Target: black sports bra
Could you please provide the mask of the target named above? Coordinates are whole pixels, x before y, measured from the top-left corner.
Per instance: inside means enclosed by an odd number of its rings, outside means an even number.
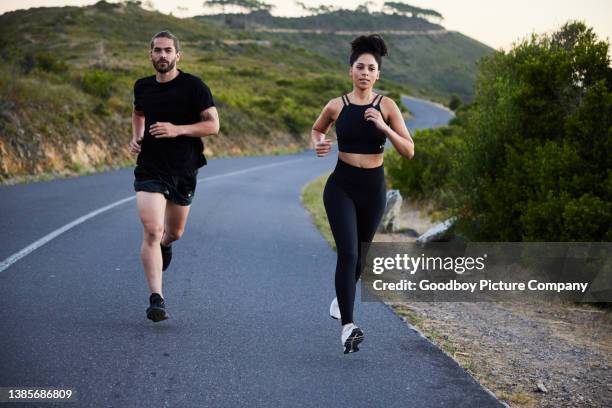
[[[375,124],[370,121],[366,121],[364,117],[365,112],[368,108],[373,107],[380,111],[379,105],[382,95],[377,95],[371,103],[366,105],[357,105],[350,103],[347,95],[343,95],[342,98],[344,105],[335,123],[339,151],[348,153],[371,154],[376,154],[383,153],[386,140],[386,134],[377,128]]]

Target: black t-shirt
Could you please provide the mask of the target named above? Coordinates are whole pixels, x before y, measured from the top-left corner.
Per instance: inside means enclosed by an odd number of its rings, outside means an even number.
[[[200,78],[179,70],[179,75],[169,82],[159,83],[154,75],[137,80],[134,86],[134,109],[143,112],[145,117],[145,127],[141,150],[137,160],[137,164],[152,171],[172,175],[181,175],[194,171],[207,163],[203,152],[204,146],[201,138],[190,136],[179,136],[175,138],[156,138],[150,134],[149,130],[151,125],[157,122],[169,122],[175,125],[187,125],[196,123],[201,121],[200,112],[215,105],[209,88]]]

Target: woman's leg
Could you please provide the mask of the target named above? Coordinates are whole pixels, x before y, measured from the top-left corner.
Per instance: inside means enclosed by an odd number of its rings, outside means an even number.
[[[381,184],[377,189],[366,194],[362,194],[356,208],[357,218],[358,248],[358,259],[355,271],[355,283],[359,280],[361,273],[361,265],[362,261],[367,255],[367,253],[362,253],[362,243],[371,243],[382,218],[386,205],[386,188],[384,184],[384,179]]]
[[[323,199],[327,215],[337,248],[337,261],[335,277],[336,292],[343,325],[353,322],[353,310],[355,294],[355,282],[354,277],[358,254],[357,221],[355,205],[349,195],[336,184],[330,176],[326,184],[323,195]]]

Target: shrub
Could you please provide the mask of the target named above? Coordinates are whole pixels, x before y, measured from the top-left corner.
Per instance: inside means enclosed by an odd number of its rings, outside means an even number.
[[[50,53],[45,52],[31,53],[27,52],[20,61],[21,68],[24,73],[30,73],[33,69],[37,68],[47,72],[59,74],[64,72],[68,68],[67,64]]]
[[[398,154],[394,149],[390,149],[385,152],[385,168],[391,187],[399,189],[403,196],[419,200],[436,198],[440,192],[446,188],[453,159],[462,142],[461,138],[455,134],[456,130],[446,127],[439,128],[418,130],[413,136],[415,144],[415,157],[409,161]]]
[[[81,83],[82,89],[89,94],[107,99],[113,93],[114,87],[114,76],[110,73],[98,70],[87,70],[83,75]]]
[[[454,94],[453,94],[450,99],[449,102],[449,109],[456,111],[459,107],[461,104],[461,100],[458,95]]]
[[[475,102],[469,110],[459,113],[455,124],[462,123],[465,142],[456,159],[449,183],[453,192],[455,212],[461,216],[457,228],[471,239],[487,241],[604,241],[612,239],[612,191],[609,172],[612,165],[612,70],[609,65],[607,42],[598,42],[592,30],[581,23],[569,23],[550,36],[532,36],[507,53],[498,52],[480,61]]]

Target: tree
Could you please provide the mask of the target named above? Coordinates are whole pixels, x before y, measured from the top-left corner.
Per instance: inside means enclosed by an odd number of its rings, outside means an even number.
[[[269,12],[274,6],[259,0],[206,0],[203,4],[204,7],[220,7],[222,11],[222,14],[226,14],[226,8],[228,7],[239,10],[237,12],[248,12],[265,11]]]
[[[226,11],[226,7],[230,5],[231,1],[232,0],[208,0],[204,1],[203,6],[204,8],[211,7],[220,7],[223,15]]]
[[[416,18],[423,16],[440,18],[440,20],[444,19],[442,15],[436,11],[431,9],[424,9],[409,5],[404,3],[398,2],[385,2],[383,6],[383,11],[388,11],[392,13],[395,13],[406,16],[410,14],[411,17]]]
[[[316,15],[330,13],[331,13],[340,9],[339,8],[334,6],[330,6],[322,5],[316,7],[312,7],[307,5],[303,2],[296,0],[295,0],[295,4],[299,7],[301,8],[310,15]]]
[[[357,7],[355,11],[369,14],[371,12],[371,8],[375,5],[375,2],[370,0],[369,1],[365,1],[365,2],[357,6]]]
[[[609,43],[598,40],[592,29],[580,22],[569,22],[552,35],[532,36],[515,46],[508,52],[498,51],[480,61],[474,102],[463,118],[465,147],[458,151],[450,187],[455,198],[454,211],[459,216],[458,229],[473,240],[492,241],[612,241],[612,100],[612,70],[608,55]]]
[[[258,11],[263,11],[270,12],[275,6],[271,4],[265,3],[264,1],[252,0],[248,2],[250,3],[250,10],[251,12]]]
[[[456,111],[459,107],[461,104],[461,100],[458,95],[454,94],[453,94],[450,99],[449,101],[449,105],[448,105],[451,110]]]
[[[189,8],[188,7],[178,6],[176,8],[177,14],[182,15],[184,15],[188,13],[189,12]]]

